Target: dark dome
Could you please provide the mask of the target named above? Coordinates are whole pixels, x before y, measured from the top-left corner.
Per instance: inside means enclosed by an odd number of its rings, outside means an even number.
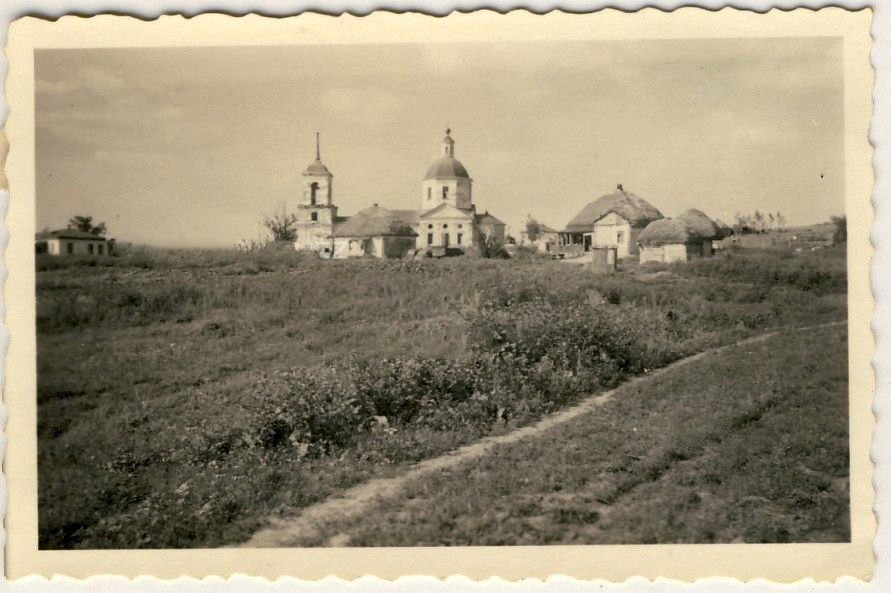
[[[433,163],[428,169],[425,179],[444,178],[469,178],[469,174],[463,165],[456,158],[446,156],[441,158]]]

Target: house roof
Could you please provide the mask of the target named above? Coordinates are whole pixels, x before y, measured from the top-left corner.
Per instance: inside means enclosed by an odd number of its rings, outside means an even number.
[[[703,212],[697,209],[689,209],[675,218],[680,220],[686,224],[699,236],[710,239],[717,238],[722,234],[719,226]]]
[[[660,246],[670,244],[685,244],[697,242],[706,239],[682,219],[677,218],[675,219],[662,219],[654,221],[648,224],[638,236],[637,241],[640,245],[651,246]]]
[[[345,222],[335,227],[333,233],[334,237],[360,237],[365,238],[379,236],[417,236],[408,222],[398,216],[394,211],[374,205],[359,212],[351,217]]]
[[[477,214],[477,223],[481,224],[504,225],[505,223],[500,220],[496,217],[487,211],[482,214]]]
[[[616,191],[610,194],[606,194],[594,201],[589,203],[570,220],[563,232],[580,232],[592,230],[595,222],[610,213],[614,212],[629,222],[632,227],[641,228],[653,221],[664,218],[662,213],[650,203],[635,194],[625,191],[620,184]]]
[[[551,227],[545,224],[541,223],[539,223],[539,228],[541,233],[546,233],[550,234],[557,233],[558,231]]]
[[[439,159],[430,165],[424,179],[455,178],[468,178],[470,177],[466,169],[460,161],[453,157],[445,156]]]
[[[81,240],[107,241],[108,239],[102,236],[75,229],[62,229],[46,232],[48,233],[39,233],[36,235],[36,239],[43,240],[54,238]]]

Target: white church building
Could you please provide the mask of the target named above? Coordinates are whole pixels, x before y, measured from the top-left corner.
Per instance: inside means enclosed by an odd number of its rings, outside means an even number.
[[[351,217],[339,217],[333,199],[333,175],[321,161],[317,134],[316,158],[303,173],[303,195],[297,206],[295,249],[317,252],[324,257],[345,258],[371,255],[379,257],[401,257],[411,250],[425,251],[432,255],[457,254],[474,247],[488,237],[500,242],[505,239],[505,224],[487,211],[479,214],[473,201],[472,188],[473,181],[464,165],[455,158],[455,143],[448,128],[443,139],[439,158],[431,164],[421,184],[421,193],[418,210],[391,210],[375,204]]]

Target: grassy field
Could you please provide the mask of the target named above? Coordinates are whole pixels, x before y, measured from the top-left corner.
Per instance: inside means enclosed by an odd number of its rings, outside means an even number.
[[[246,540],[270,515],[287,514],[372,477],[396,474],[408,465],[492,433],[509,430],[632,376],[701,350],[779,327],[807,325],[846,318],[845,252],[829,249],[799,254],[745,249],[687,265],[634,267],[601,278],[558,262],[528,258],[500,261],[459,258],[441,261],[319,261],[290,253],[144,252],[104,261],[42,259],[38,260],[38,405],[40,546],[45,549],[215,546]]]
[[[799,334],[787,334],[759,343],[733,348],[674,370],[644,385],[621,388],[601,407],[543,436],[500,448],[481,460],[416,481],[399,498],[389,499],[357,521],[330,523],[296,545],[316,545],[335,540],[339,545],[375,546],[821,542],[840,542],[849,540],[846,328],[835,326]]]

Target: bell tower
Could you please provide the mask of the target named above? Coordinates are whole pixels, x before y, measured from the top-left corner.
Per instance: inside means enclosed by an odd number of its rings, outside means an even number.
[[[296,250],[307,250],[318,251],[331,245],[334,225],[337,219],[337,208],[333,203],[333,175],[321,161],[319,133],[316,132],[316,158],[303,172],[303,194],[297,205],[296,214],[298,219],[295,225],[297,235],[294,245]]]
[[[333,186],[333,175],[322,162],[320,158],[320,143],[319,134],[317,131],[316,136],[316,156],[315,161],[308,166],[303,173],[304,183],[303,181],[304,188],[302,205],[313,206],[330,206],[332,202]]]

